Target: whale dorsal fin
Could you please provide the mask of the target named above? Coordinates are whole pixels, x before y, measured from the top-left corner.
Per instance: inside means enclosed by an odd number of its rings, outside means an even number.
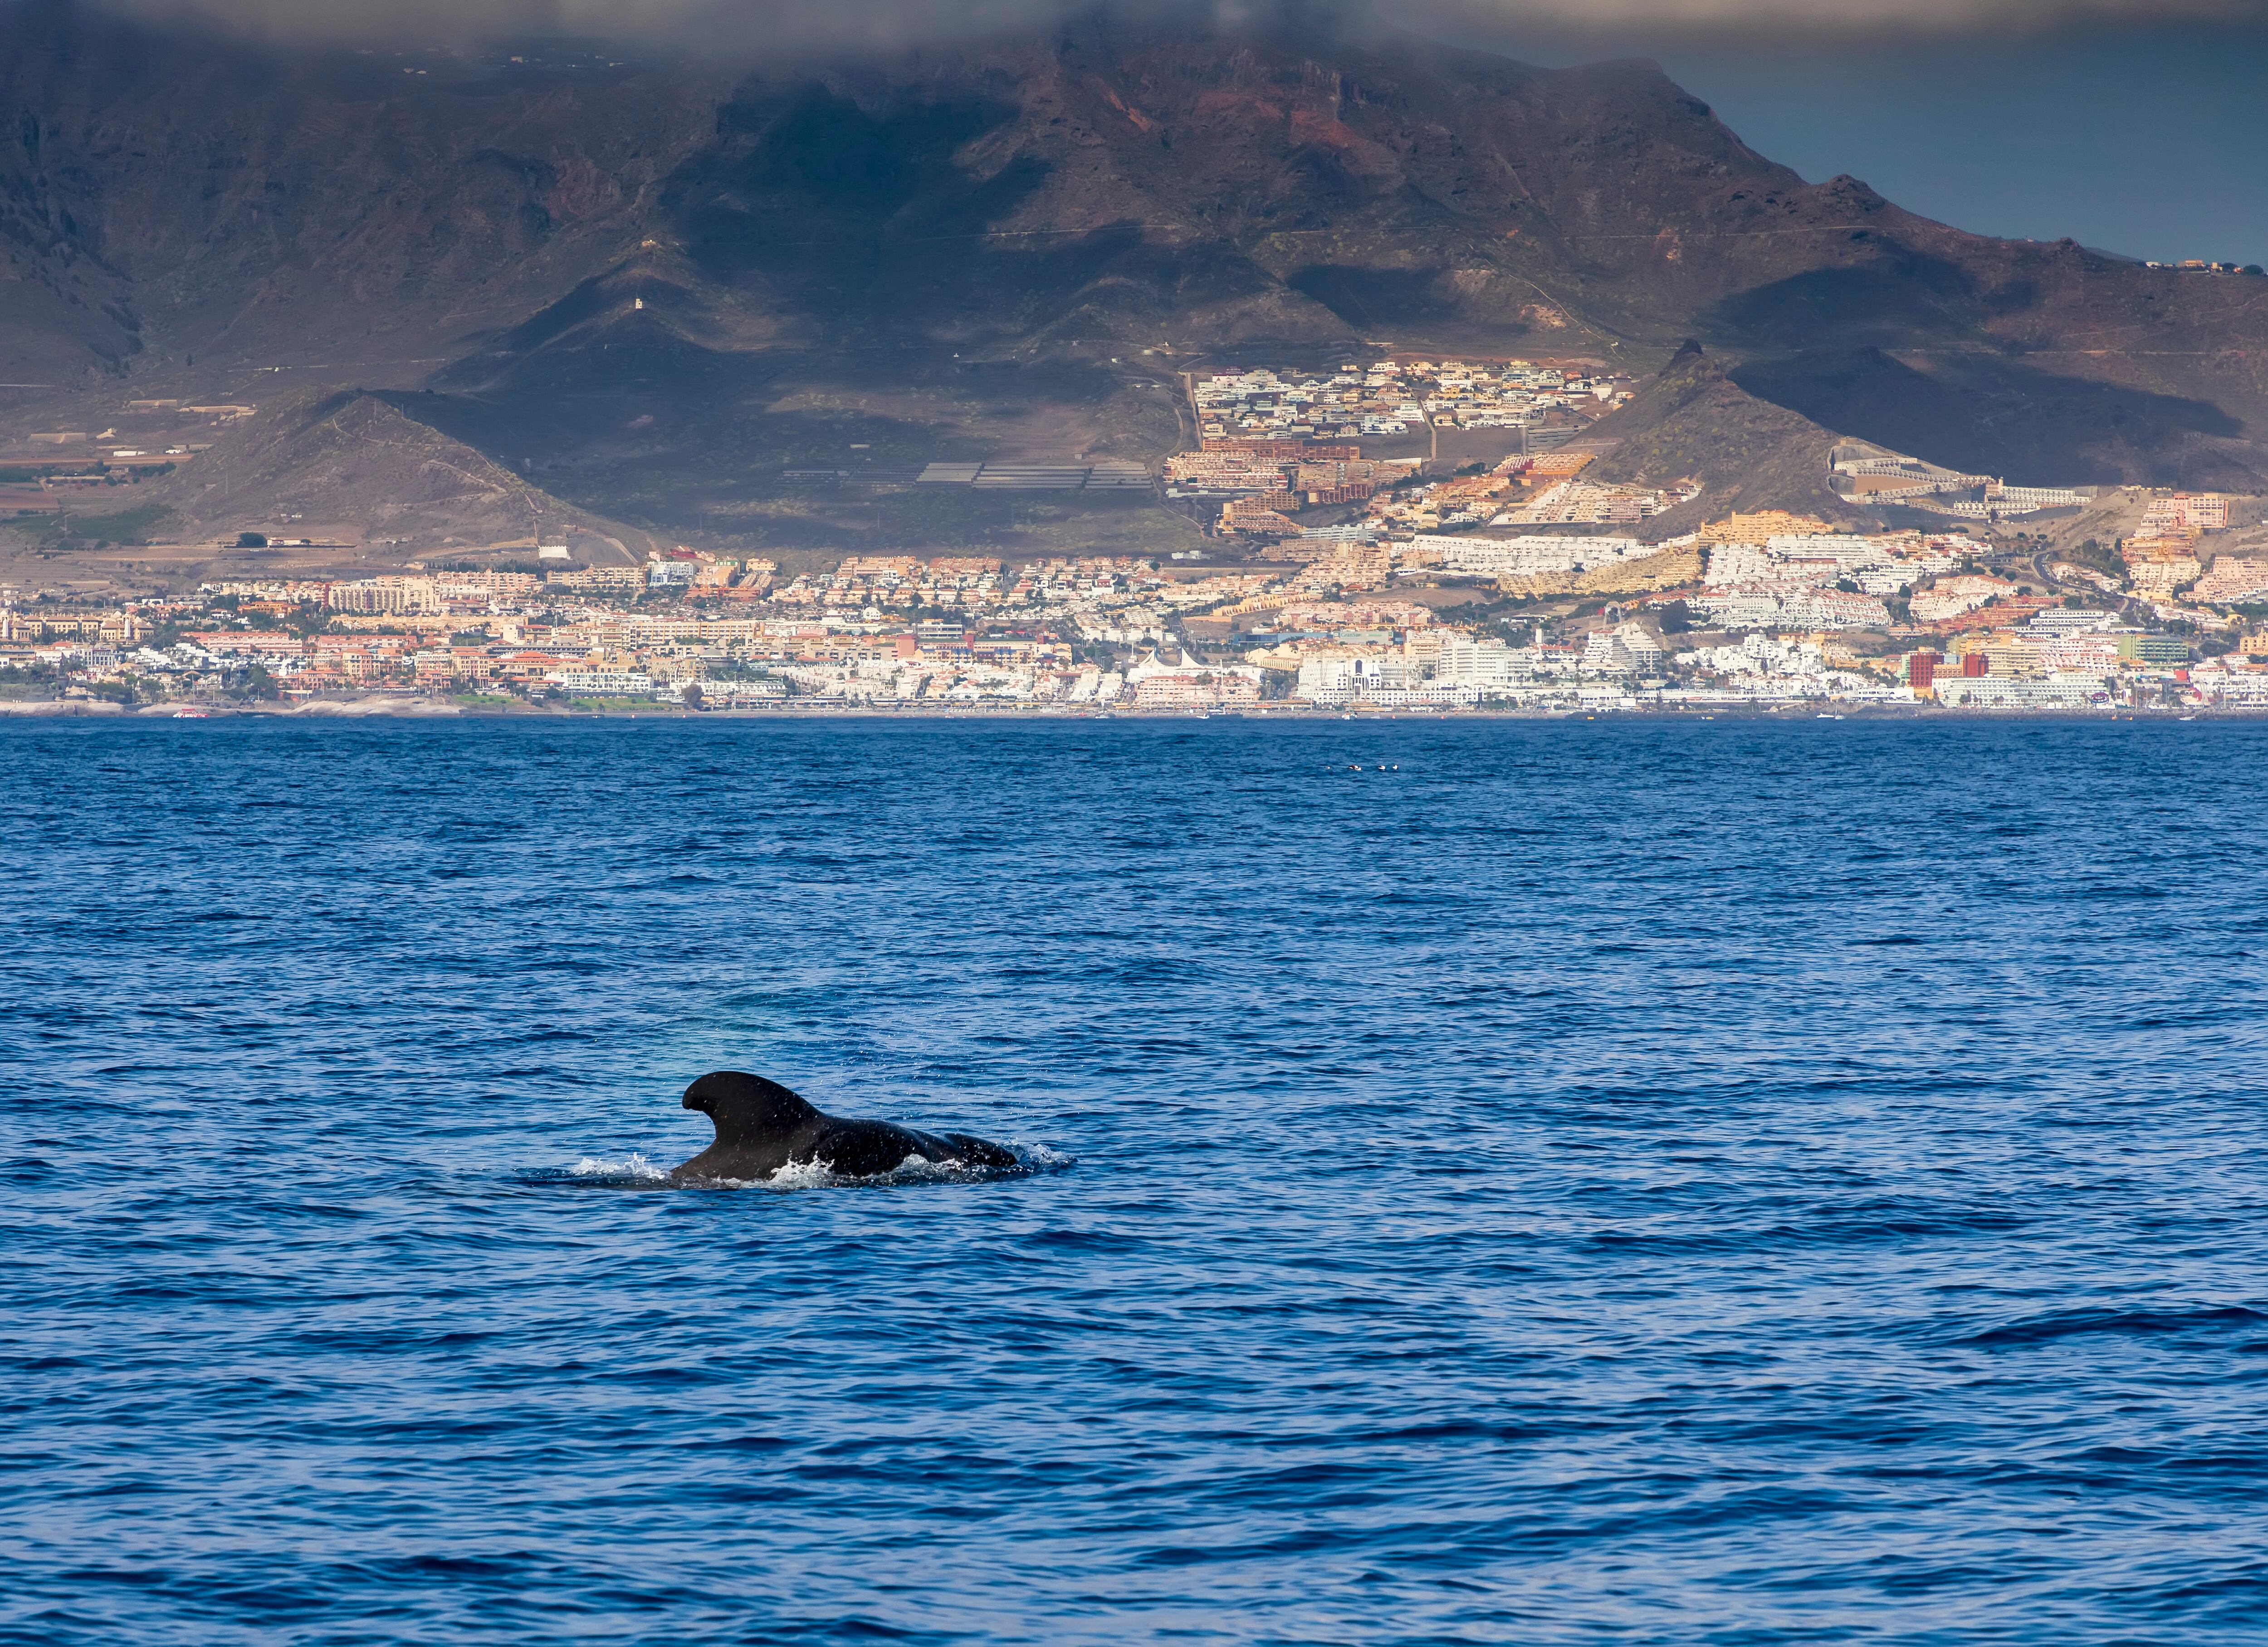
[[[743,1071],[714,1071],[694,1081],[683,1095],[683,1107],[708,1112],[715,1125],[718,1142],[728,1145],[756,1144],[777,1138],[823,1116],[821,1112],[784,1085]]]

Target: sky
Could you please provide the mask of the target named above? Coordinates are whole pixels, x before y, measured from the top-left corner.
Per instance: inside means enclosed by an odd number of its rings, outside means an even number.
[[[1761,52],[1677,43],[1647,54],[1712,107],[1754,148],[1815,181],[1847,172],[1910,210],[1981,233],[2049,240],[2067,236],[2098,248],[2146,259],[2207,258],[2268,264],[2268,31],[2126,28],[2021,41],[1964,41],[1952,46]]]
[[[1428,30],[1537,63],[1562,64],[1610,55],[1649,56],[1712,107],[1753,148],[1815,182],[1848,173],[1906,208],[1977,233],[2047,240],[2068,236],[2095,248],[2160,262],[2197,258],[2268,264],[2268,0],[1448,0],[1461,9]]]
[[[2193,257],[2268,262],[2268,0],[1106,0],[1122,14],[1200,3],[1226,11],[1286,4],[1319,18],[1352,11],[1543,63],[1609,56],[1649,55],[1707,102],[1756,149],[1815,181],[1848,172],[1907,208],[1977,233],[2051,240],[2067,235],[2102,250],[2161,261]],[[269,33],[386,36],[431,41],[437,30],[510,32],[551,28],[751,52],[882,46],[1038,24],[1098,0],[98,0],[122,9],[173,16],[189,13]]]

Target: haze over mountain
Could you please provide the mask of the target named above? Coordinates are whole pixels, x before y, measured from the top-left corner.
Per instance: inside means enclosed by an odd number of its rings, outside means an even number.
[[[2254,486],[2268,473],[2268,280],[2154,270],[2073,245],[1990,240],[1913,216],[1847,176],[1815,186],[1749,149],[1703,104],[1642,61],[1546,70],[1403,34],[1088,14],[1014,33],[822,65],[737,70],[557,41],[468,51],[271,45],[43,3],[0,10],[0,380],[8,421],[94,417],[128,395],[236,398],[336,422],[339,391],[362,389],[580,507],[685,533],[745,505],[748,476],[862,448],[898,464],[1001,448],[1152,455],[1183,438],[1176,373],[1225,361],[1410,349],[1594,358],[1652,373],[1693,337],[1712,363],[1707,395],[1681,369],[1676,415],[1702,422],[1675,449],[1753,476],[1759,430],[1833,432],[2027,483],[2144,480]],[[1623,417],[1653,431],[1669,412],[1644,398]],[[1742,439],[1708,450],[1709,418],[1739,423]],[[210,480],[167,494],[192,515]]]

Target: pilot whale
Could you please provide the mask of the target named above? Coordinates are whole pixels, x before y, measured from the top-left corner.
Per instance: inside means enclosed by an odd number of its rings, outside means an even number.
[[[674,1178],[766,1178],[789,1164],[822,1164],[840,1178],[865,1178],[889,1173],[914,1156],[933,1163],[996,1170],[1018,1168],[1023,1163],[1007,1148],[983,1139],[958,1133],[934,1134],[879,1121],[840,1118],[826,1114],[782,1084],[740,1071],[717,1071],[696,1079],[683,1093],[682,1107],[709,1114],[716,1129],[712,1145],[673,1170]]]

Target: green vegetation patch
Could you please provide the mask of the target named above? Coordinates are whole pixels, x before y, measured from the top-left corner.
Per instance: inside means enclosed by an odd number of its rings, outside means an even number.
[[[0,701],[36,701],[54,698],[60,683],[54,668],[48,664],[35,664],[26,667],[0,666]]]
[[[2121,556],[2113,550],[2105,547],[2096,539],[2091,537],[2060,552],[2060,557],[2073,564],[2104,572],[2123,580],[2127,573],[2127,568]]]

